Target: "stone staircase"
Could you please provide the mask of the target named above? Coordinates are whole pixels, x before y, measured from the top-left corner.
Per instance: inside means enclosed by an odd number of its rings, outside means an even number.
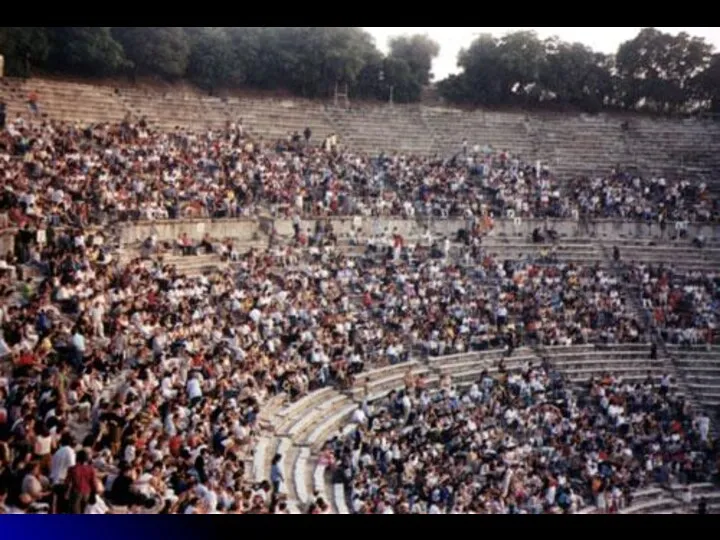
[[[333,107],[328,109],[329,116],[333,122],[338,127],[341,143],[349,147],[342,141],[351,141],[353,149],[368,154],[376,156],[383,152],[388,153],[395,151],[402,153],[420,155],[431,155],[435,148],[435,142],[432,135],[424,127],[420,107],[409,107],[385,106],[344,109]]]

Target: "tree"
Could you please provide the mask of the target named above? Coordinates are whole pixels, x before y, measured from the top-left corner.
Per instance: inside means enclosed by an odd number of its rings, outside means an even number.
[[[187,77],[201,87],[210,88],[243,85],[264,89],[284,89],[306,97],[331,96],[336,84],[347,85],[353,96],[388,100],[392,87],[394,99],[401,102],[419,101],[423,86],[432,82],[432,62],[439,52],[439,45],[424,34],[391,38],[387,57],[378,50],[367,31],[354,27],[0,27],[0,49],[4,56],[7,75],[28,76],[31,66],[55,72],[85,75],[107,75],[125,71],[130,66],[139,74],[155,74],[170,78]],[[494,106],[510,104],[531,106],[540,102],[578,107],[592,112],[606,106],[674,113],[709,108],[720,109],[720,60],[709,43],[684,33],[674,36],[649,27],[619,47],[616,55],[603,55],[579,43],[567,43],[553,37],[542,42],[533,31],[512,32],[498,39],[487,33],[479,36],[457,55],[460,72],[436,84],[439,94],[452,102]]]
[[[673,112],[693,107],[699,95],[700,86],[699,82],[701,73],[709,66],[712,53],[712,46],[706,43],[703,38],[691,37],[685,33],[681,33],[676,36],[661,32],[654,28],[645,28],[634,38],[621,44],[616,55],[617,69],[622,81],[620,88],[622,102],[626,108],[647,108],[658,111]]]
[[[50,46],[46,27],[0,27],[0,51],[4,56],[6,73],[10,76],[28,76],[30,66],[44,66],[49,53]]]
[[[507,34],[500,40],[497,49],[499,57],[500,70],[503,76],[503,92],[509,102],[518,101],[527,102],[531,94],[539,97],[539,93],[535,92],[540,78],[540,71],[545,59],[545,45],[540,41],[535,32],[529,31],[520,31]]]
[[[368,61],[375,57],[376,49],[370,35],[358,27],[308,27],[300,30],[294,37],[297,42],[294,47],[298,54],[294,59],[296,65],[295,70],[301,77],[296,81],[302,94],[311,97],[331,94],[336,84],[346,84],[352,88],[355,84],[358,76]],[[292,80],[293,74],[288,72],[287,76]]]
[[[437,83],[437,91],[440,96],[452,103],[469,103],[467,102],[479,103],[478,101],[471,99],[474,91],[469,86],[468,78],[466,74],[450,74],[447,78],[442,80]]]
[[[551,38],[545,41],[545,59],[540,69],[539,80],[543,90],[543,99],[563,104],[571,104],[595,111],[604,105],[609,103],[613,93],[613,84],[610,68],[609,58],[603,54],[594,52],[590,48],[579,43],[569,43],[563,42],[556,38]]]
[[[720,113],[720,54],[714,54],[707,69],[698,79],[699,84],[702,94],[702,96],[711,112],[716,113]]]
[[[440,94],[451,100],[476,104],[495,105],[514,103],[529,104],[538,101],[542,98],[541,73],[545,60],[545,44],[539,40],[534,32],[521,31],[507,34],[498,40],[489,34],[482,34],[472,42],[469,48],[461,50],[458,57],[458,66],[462,68],[462,73],[439,87]]]
[[[432,80],[433,76],[431,71],[433,59],[438,56],[440,49],[439,45],[433,40],[426,35],[414,35],[407,37],[403,36],[392,38],[389,43],[390,51],[389,57],[395,60],[404,61],[408,67],[412,77],[419,85],[426,85]]]
[[[226,29],[236,69],[243,73],[246,83],[252,86],[269,89],[284,88],[308,97],[325,96],[330,95],[336,83],[354,85],[363,68],[369,63],[374,61],[379,53],[373,44],[371,36],[358,27],[270,27],[266,28],[234,27]]]
[[[413,74],[413,70],[406,60],[395,57],[391,55],[384,59],[383,66],[383,79],[379,86],[379,93],[378,98],[384,100],[389,100],[391,92],[394,101],[404,103],[415,102],[419,100],[422,92],[422,86],[418,80]]]
[[[109,27],[48,27],[47,31],[50,44],[50,49],[47,66],[49,70],[86,75],[104,75],[111,74],[129,65],[121,45],[112,38]]]
[[[165,77],[174,78],[181,77],[185,74],[188,63],[190,48],[185,34],[181,27],[112,27],[112,36],[123,46],[127,58],[132,61],[138,73],[145,74],[155,74]]]
[[[439,86],[441,95],[456,102],[466,102],[476,104],[492,105],[502,103],[505,97],[504,92],[505,70],[500,55],[498,40],[489,34],[482,34],[472,42],[468,48],[460,51],[458,57],[458,66],[462,68],[462,73],[447,83]]]
[[[241,84],[244,80],[245,74],[238,57],[233,53],[231,41],[225,29],[218,27],[196,27],[184,29],[189,41],[190,51],[188,59],[187,74],[188,78],[203,88],[211,89],[220,86],[231,86]]]
[[[271,88],[272,86],[269,74],[274,71],[273,60],[268,54],[272,48],[268,44],[271,40],[271,35],[275,28],[253,27],[226,27],[225,33],[229,41],[231,60],[235,69],[241,74],[245,84],[259,88]]]
[[[359,98],[387,100],[387,91],[385,83],[385,58],[376,48],[372,53],[367,55],[366,62],[358,74],[353,89],[353,96]]]

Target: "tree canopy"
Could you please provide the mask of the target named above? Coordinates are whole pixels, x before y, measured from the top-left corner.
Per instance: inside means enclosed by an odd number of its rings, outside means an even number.
[[[380,52],[370,35],[359,27],[0,27],[0,51],[5,57],[7,75],[26,76],[32,71],[88,76],[151,75],[169,79],[185,78],[206,89],[244,86],[268,90],[283,89],[305,97],[330,97],[336,84],[347,85],[351,97],[388,100],[391,93],[397,102],[419,101],[423,87],[433,82],[432,64],[441,47],[426,35],[400,36],[389,39],[387,56]],[[601,54],[580,43],[567,43],[555,37],[542,40],[532,31],[515,31],[499,38],[486,33],[479,36],[458,54],[457,62],[460,72],[437,83],[438,94],[451,103],[480,105],[571,106],[594,112],[606,107],[671,113],[720,109],[720,58],[704,39],[681,33],[675,36],[647,27],[632,39],[622,43],[614,55]]]
[[[152,75],[169,79],[186,78],[204,88],[235,87],[241,85],[263,89],[285,89],[306,97],[326,97],[332,94],[336,84],[347,85],[352,96],[387,100],[392,85],[397,101],[415,101],[419,99],[422,87],[430,81],[432,59],[439,53],[439,46],[426,36],[412,36],[393,39],[390,44],[391,52],[387,57],[379,52],[370,34],[356,27],[8,27],[0,29],[0,51],[6,56],[7,75],[28,76],[30,66],[38,71],[94,76],[121,74]]]
[[[701,38],[691,37],[685,33],[681,33],[676,36],[661,32],[653,28],[645,28],[635,38],[624,43],[620,46],[616,56],[616,64],[621,81],[619,97],[626,108],[644,107],[659,111],[675,112],[690,108],[702,97],[701,75],[709,66],[712,56],[712,47]]]
[[[683,33],[674,36],[651,28],[645,28],[634,38],[621,44],[615,56],[601,54],[580,43],[566,43],[555,37],[541,41],[534,32],[523,31],[510,33],[499,39],[487,34],[481,35],[458,54],[459,74],[447,78],[438,85],[439,93],[451,102],[490,105],[520,104],[527,105],[553,104],[574,106],[593,111],[606,107],[663,112],[688,112],[709,107],[714,99],[717,104],[717,79],[712,70],[717,68],[712,46],[703,39]]]

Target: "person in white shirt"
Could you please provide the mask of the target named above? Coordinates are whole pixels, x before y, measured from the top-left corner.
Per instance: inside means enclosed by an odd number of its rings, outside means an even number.
[[[710,420],[708,416],[703,413],[697,420],[698,427],[701,439],[703,443],[707,442],[709,433],[710,424]]]
[[[194,406],[202,400],[202,389],[197,374],[193,374],[188,381],[186,386],[186,390],[188,394],[188,398],[190,399],[191,406]]]
[[[359,408],[355,410],[352,416],[352,422],[358,424],[362,425],[366,425],[367,421],[367,417],[365,413],[361,407],[359,407]]]
[[[104,338],[104,327],[103,322],[104,310],[100,301],[98,299],[93,305],[90,311],[91,321],[92,319],[93,332],[96,337]]]
[[[62,435],[60,448],[54,454],[51,460],[51,466],[50,479],[53,487],[54,495],[54,499],[53,504],[56,509],[63,506],[66,491],[65,484],[69,468],[75,466],[76,462],[76,453],[74,449],[74,441],[70,434],[66,433]]]
[[[65,482],[69,468],[75,465],[76,454],[73,445],[72,435],[66,433],[62,436],[60,448],[54,454],[51,461],[51,469],[50,478],[54,486]]]
[[[109,508],[101,496],[97,495],[93,493],[90,496],[84,512],[86,514],[94,514],[103,515],[109,513]]]

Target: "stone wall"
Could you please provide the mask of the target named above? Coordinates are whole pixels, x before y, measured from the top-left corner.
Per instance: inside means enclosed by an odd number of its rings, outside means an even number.
[[[183,220],[128,224],[122,230],[122,244],[142,241],[154,230],[160,240],[174,240],[184,231],[191,237],[199,240],[207,232],[214,239],[232,238],[240,242],[266,236],[273,223],[279,236],[287,237],[293,234],[292,220],[261,218],[257,220]],[[407,237],[422,235],[428,226],[435,236],[452,236],[467,225],[463,219],[427,220],[348,218],[329,218],[335,231],[340,237],[345,236],[354,228],[360,228],[364,236],[372,235],[375,231],[394,230]],[[553,229],[562,237],[580,236],[578,222],[571,220],[540,220],[534,219],[518,220],[496,219],[492,235],[518,236],[529,236],[535,227]],[[661,233],[656,223],[651,226],[639,223],[610,220],[597,220],[590,227],[597,237],[610,239],[618,237],[658,237]],[[720,239],[720,225],[688,223],[686,228],[690,238],[701,233],[708,239]],[[301,228],[314,230],[317,220],[301,221]]]
[[[121,227],[121,245],[139,244],[154,232],[159,241],[174,241],[183,233],[199,241],[207,232],[213,240],[231,239],[241,243],[266,238],[273,225],[281,238],[293,235],[292,220],[283,219],[258,218],[260,219],[174,220],[127,223]],[[425,220],[346,218],[330,218],[335,231],[341,238],[349,234],[353,228],[360,228],[364,237],[386,229],[390,231],[396,230],[407,238],[421,236],[429,226],[434,236],[453,236],[466,225],[463,219]],[[533,219],[519,220],[497,219],[491,236],[529,236],[535,227],[553,229],[562,237],[588,236],[580,233],[578,222],[570,220],[541,220]],[[661,233],[656,223],[651,226],[640,223],[610,220],[597,220],[590,227],[597,238],[610,240],[614,238],[657,238]],[[706,239],[720,241],[720,224],[688,223],[687,232],[690,238],[702,233]],[[0,233],[0,255],[4,256],[13,246],[14,229],[6,229]],[[318,220],[301,221],[302,228],[313,231]],[[672,223],[666,232],[671,233]]]
[[[140,243],[152,234],[156,234],[159,241],[172,241],[178,239],[184,232],[194,239],[200,239],[207,233],[214,239],[220,239],[231,238],[237,241],[250,241],[258,232],[258,221],[250,219],[222,219],[218,220],[202,219],[180,219],[149,222],[136,222],[123,225],[121,231],[121,245]]]

